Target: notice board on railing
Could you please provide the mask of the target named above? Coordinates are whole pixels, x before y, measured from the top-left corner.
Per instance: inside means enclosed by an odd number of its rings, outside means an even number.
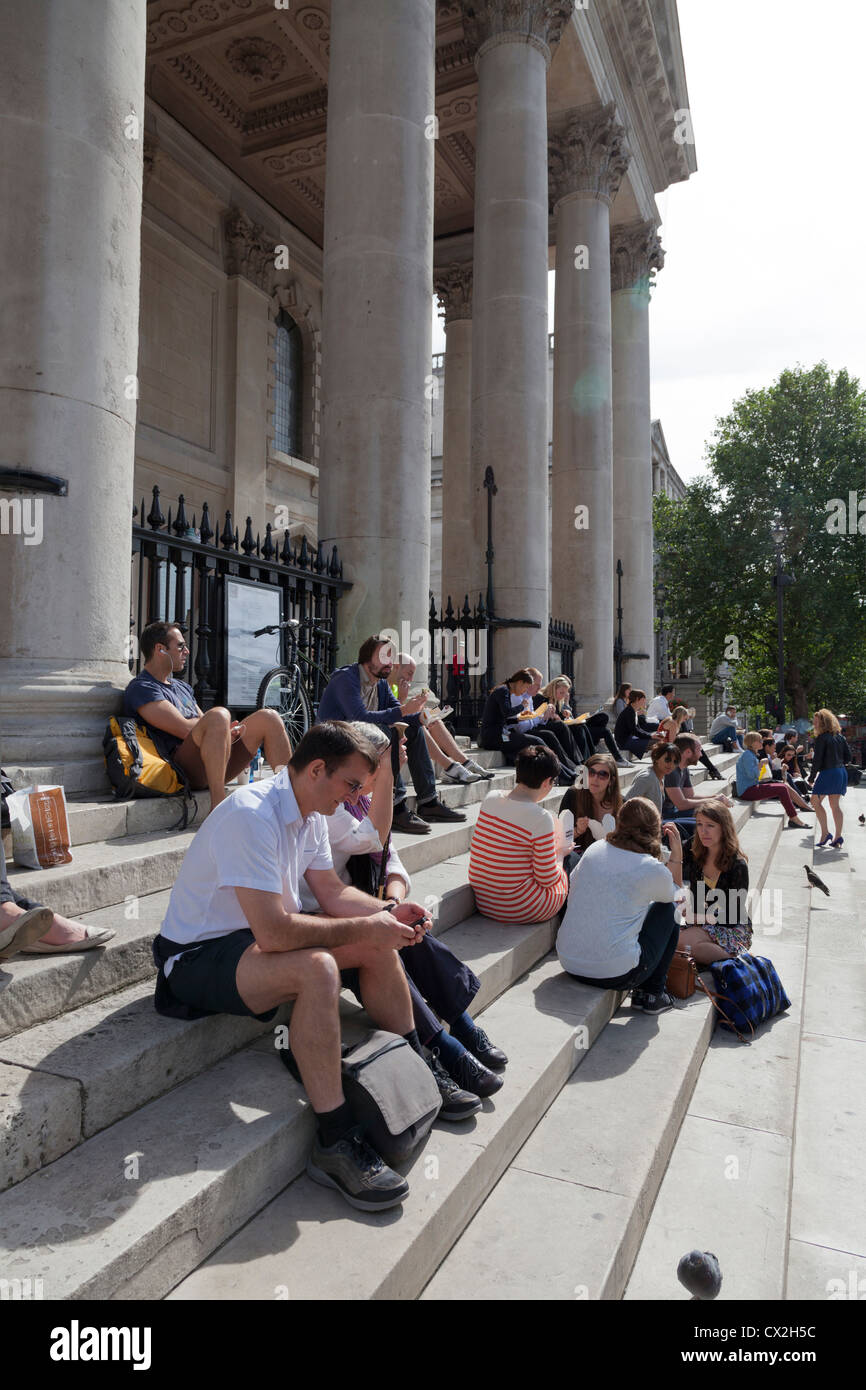
[[[264,675],[282,662],[281,632],[254,637],[253,633],[262,627],[277,624],[282,620],[281,590],[276,587],[234,577],[226,576],[224,580],[224,596],[227,706],[231,709],[249,710],[256,707],[258,690]]]

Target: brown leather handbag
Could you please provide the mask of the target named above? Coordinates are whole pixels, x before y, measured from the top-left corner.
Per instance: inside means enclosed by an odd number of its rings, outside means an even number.
[[[689,999],[694,993],[696,988],[697,970],[697,963],[691,953],[684,950],[677,949],[670,963],[665,986],[666,991],[674,997],[681,999]]]

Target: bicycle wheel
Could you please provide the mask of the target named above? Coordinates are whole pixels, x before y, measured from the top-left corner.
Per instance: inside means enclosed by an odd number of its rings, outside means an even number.
[[[277,667],[267,673],[259,687],[257,703],[259,709],[275,709],[280,715],[293,750],[312,724],[312,711],[308,695],[300,676],[298,668]]]

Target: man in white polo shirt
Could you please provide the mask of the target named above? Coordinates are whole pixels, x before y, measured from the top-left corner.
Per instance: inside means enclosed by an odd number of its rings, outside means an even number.
[[[154,950],[158,971],[155,1004],[159,1012],[186,1018],[225,1011],[270,1020],[280,1004],[293,999],[290,1044],[319,1125],[307,1169],[313,1180],[338,1189],[350,1204],[366,1211],[382,1210],[403,1200],[409,1190],[405,1179],[388,1168],[364,1140],[341,1089],[340,971],[355,970],[365,1007],[378,1026],[401,1035],[423,1056],[414,1028],[409,990],[397,951],[419,940],[433,923],[423,907],[414,902],[384,903],[341,881],[333,869],[325,820],[347,797],[356,795],[378,765],[377,753],[368,740],[343,722],[316,724],[299,743],[288,766],[272,780],[242,787],[215,809],[196,834],[182,864]],[[302,913],[299,886],[303,876],[320,905],[321,916]]]
[[[646,711],[646,718],[647,722],[655,720],[660,723],[671,716],[673,702],[675,698],[675,689],[673,685],[667,684],[662,686],[661,693],[651,700]]]

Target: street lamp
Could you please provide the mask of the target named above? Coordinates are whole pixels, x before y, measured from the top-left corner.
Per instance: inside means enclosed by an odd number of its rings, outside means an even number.
[[[777,650],[778,672],[778,720],[780,725],[784,724],[785,716],[785,690],[783,632],[783,593],[785,584],[792,582],[791,577],[783,574],[782,551],[788,532],[781,517],[776,515],[771,524],[770,531],[776,551],[776,570],[774,578],[777,602]]]

